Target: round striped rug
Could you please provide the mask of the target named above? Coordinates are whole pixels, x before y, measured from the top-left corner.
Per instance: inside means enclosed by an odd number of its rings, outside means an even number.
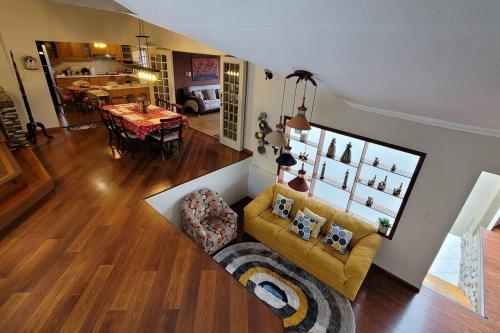
[[[344,297],[292,263],[260,243],[240,243],[226,248],[215,255],[214,259],[220,264],[250,291],[263,301],[276,313],[283,319],[285,330],[289,332],[317,332],[350,333],[355,331],[355,324],[353,311],[350,302]]]

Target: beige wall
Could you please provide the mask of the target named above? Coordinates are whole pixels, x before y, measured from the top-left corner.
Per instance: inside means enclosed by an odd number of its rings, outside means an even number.
[[[319,86],[313,122],[427,153],[425,162],[403,214],[393,240],[384,240],[375,261],[380,266],[416,286],[420,286],[435,256],[481,172],[485,171],[500,174],[499,138],[466,133],[394,118],[354,109],[338,98],[319,81]],[[276,167],[275,158],[270,148],[265,156],[260,156],[257,152],[257,143],[253,135],[258,130],[257,115],[263,111],[267,112],[272,126],[278,121],[283,85],[283,77],[277,75],[271,80],[265,80],[264,68],[250,64],[248,76],[245,146],[255,152],[250,170],[249,193],[253,195],[275,180]],[[284,106],[286,114],[290,113],[290,102]],[[289,92],[285,100],[290,101],[291,97]]]
[[[451,229],[450,233],[460,237],[470,229],[470,228],[475,229],[482,227],[486,228],[490,221],[485,221],[485,216],[488,210],[493,210],[492,205],[498,205],[498,201],[500,190],[500,176],[486,172],[483,172],[477,180],[475,184]],[[491,219],[496,212],[496,208],[490,218]],[[495,198],[497,198],[497,202],[495,202]]]
[[[13,50],[18,67],[21,67],[21,74],[35,119],[44,123],[49,127],[55,127],[59,126],[44,76],[42,71],[28,71],[20,66],[22,57],[28,55],[38,57],[35,41],[40,40],[84,42],[100,41],[109,43],[126,44],[136,44],[137,20],[131,16],[66,5],[57,4],[41,0],[30,0],[14,1],[0,0],[0,36],[4,50],[0,50],[0,86],[4,86],[7,92],[14,100],[18,108],[24,109],[12,72],[6,57],[6,52]],[[212,54],[222,54],[219,51],[177,34],[146,23],[145,28],[147,33],[151,35],[152,44],[179,51]]]

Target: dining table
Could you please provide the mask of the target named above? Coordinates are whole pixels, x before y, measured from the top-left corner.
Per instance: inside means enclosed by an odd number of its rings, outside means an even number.
[[[172,119],[181,116],[183,125],[186,127],[190,125],[187,117],[176,112],[154,105],[148,105],[146,114],[142,111],[142,107],[140,103],[127,103],[125,104],[107,105],[103,106],[103,109],[108,111],[114,115],[123,117],[123,123],[126,128],[136,134],[139,139],[145,140],[149,133],[159,130],[162,126],[161,119]],[[170,126],[176,126],[177,122],[165,122],[164,124],[167,128]]]

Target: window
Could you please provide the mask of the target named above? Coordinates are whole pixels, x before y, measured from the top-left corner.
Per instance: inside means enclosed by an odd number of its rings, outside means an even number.
[[[312,124],[312,129],[305,135],[287,127],[286,133],[290,140],[291,152],[298,162],[294,167],[280,167],[278,181],[286,184],[296,176],[303,163],[307,173],[305,178],[310,186],[308,195],[327,202],[338,209],[353,213],[359,218],[378,226],[378,218],[387,218],[391,225],[385,232],[378,232],[384,237],[392,239],[410,193],[425,157],[425,153],[412,150],[319,125]],[[349,143],[351,146],[351,158],[349,163],[342,162],[341,157]],[[329,156],[328,151],[332,141],[335,140],[335,156]],[[307,160],[303,161],[298,159],[300,153],[307,154]],[[286,121],[291,117],[285,117]]]

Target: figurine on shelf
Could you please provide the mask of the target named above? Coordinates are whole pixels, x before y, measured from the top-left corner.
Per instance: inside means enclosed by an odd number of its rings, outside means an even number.
[[[299,155],[298,159],[305,162],[307,161],[308,157],[309,154],[306,154],[305,152],[303,153],[299,153]]]
[[[375,157],[374,161],[373,162],[373,166],[377,167],[378,166],[380,162],[378,157]]]
[[[344,180],[342,185],[342,189],[344,189],[344,191],[347,187],[347,183],[349,175],[349,171],[348,169],[345,173]]]
[[[373,197],[369,196],[368,197],[366,203],[365,203],[367,207],[371,207],[374,201]]]
[[[401,195],[403,183],[401,182],[400,186],[398,188],[394,188],[393,191],[393,195],[397,197],[399,197],[400,193]]]
[[[323,180],[325,175],[326,163],[325,161],[322,166],[322,168],[320,176],[320,180]]]
[[[334,138],[333,137],[328,148],[328,150],[326,156],[327,157],[333,159],[335,158],[336,146],[336,139]]]
[[[375,174],[373,178],[369,180],[367,185],[371,187],[373,187],[376,181],[376,176]]]
[[[306,143],[308,135],[308,132],[303,130],[302,132],[301,130],[300,137],[299,141],[303,143]]]
[[[391,168],[391,172],[395,172],[396,170],[396,164],[393,164]]]
[[[383,181],[379,182],[377,189],[381,191],[384,191],[386,187],[387,181],[387,175],[386,175]]]
[[[351,142],[349,142],[346,147],[345,151],[343,153],[340,160],[342,163],[349,164],[351,163],[351,150],[352,146]]]

